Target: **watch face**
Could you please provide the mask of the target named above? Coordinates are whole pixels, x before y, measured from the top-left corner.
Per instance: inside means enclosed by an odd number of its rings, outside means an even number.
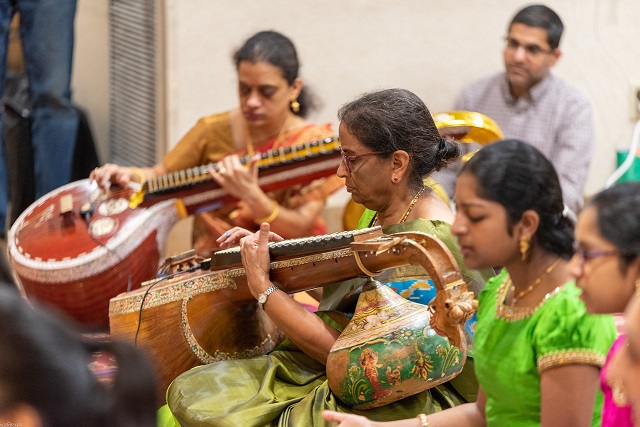
[[[263,293],[261,293],[260,295],[259,293],[258,301],[260,304],[264,304],[265,303],[267,299],[267,295]]]

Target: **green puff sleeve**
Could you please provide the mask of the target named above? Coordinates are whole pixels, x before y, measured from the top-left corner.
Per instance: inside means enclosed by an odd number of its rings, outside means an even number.
[[[552,367],[569,364],[589,364],[601,367],[605,361],[606,355],[616,336],[614,321],[612,315],[595,315],[587,314],[584,304],[579,298],[580,291],[572,282],[565,285],[563,290],[546,302],[549,306],[538,312],[540,319],[532,335],[538,371],[540,373]]]

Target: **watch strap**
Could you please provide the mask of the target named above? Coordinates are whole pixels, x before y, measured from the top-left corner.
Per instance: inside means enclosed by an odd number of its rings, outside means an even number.
[[[264,305],[266,302],[269,295],[279,289],[277,286],[273,285],[269,287],[264,291],[264,292],[259,295],[258,302],[260,308],[264,310]],[[259,297],[264,296],[263,302],[259,302],[262,298]]]

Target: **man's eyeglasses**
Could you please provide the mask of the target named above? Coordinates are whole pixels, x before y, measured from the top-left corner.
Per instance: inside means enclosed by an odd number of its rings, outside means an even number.
[[[581,261],[583,265],[591,260],[601,257],[608,256],[618,255],[620,253],[616,250],[588,250],[581,247],[576,243],[574,243],[573,248],[574,252],[574,256],[578,256]]]
[[[506,44],[506,48],[509,50],[516,51],[521,47],[525,50],[526,54],[531,57],[535,57],[541,54],[551,54],[555,49],[551,49],[547,50],[537,45],[533,44],[522,44],[517,40],[506,36],[505,40]]]
[[[342,149],[341,145],[339,148],[341,153],[346,170],[348,175],[351,175],[352,171],[350,162],[358,158],[367,156],[384,154],[384,152],[372,152],[360,154],[350,155],[346,155]]]

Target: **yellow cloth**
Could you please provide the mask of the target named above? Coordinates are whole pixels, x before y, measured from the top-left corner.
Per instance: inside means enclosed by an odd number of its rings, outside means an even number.
[[[169,173],[198,166],[217,162],[229,154],[246,155],[245,149],[237,149],[234,144],[231,127],[230,112],[224,112],[201,118],[196,124],[163,159],[163,164]],[[242,201],[215,211],[197,215],[194,224],[194,247],[202,256],[208,256],[208,252],[217,247],[215,240],[223,233],[235,225],[252,230],[258,229],[252,218],[242,214]],[[343,186],[343,180],[335,176],[317,180],[307,185],[299,185],[268,194],[284,208],[294,209],[312,200],[324,200],[332,193]],[[334,136],[333,126],[329,123],[321,125],[308,124],[302,127],[288,130],[282,135],[256,148],[257,153],[266,151],[275,143],[285,148]],[[308,235],[325,234],[327,230],[321,217],[316,219],[313,229],[309,230]],[[285,238],[298,237],[284,235]]]

